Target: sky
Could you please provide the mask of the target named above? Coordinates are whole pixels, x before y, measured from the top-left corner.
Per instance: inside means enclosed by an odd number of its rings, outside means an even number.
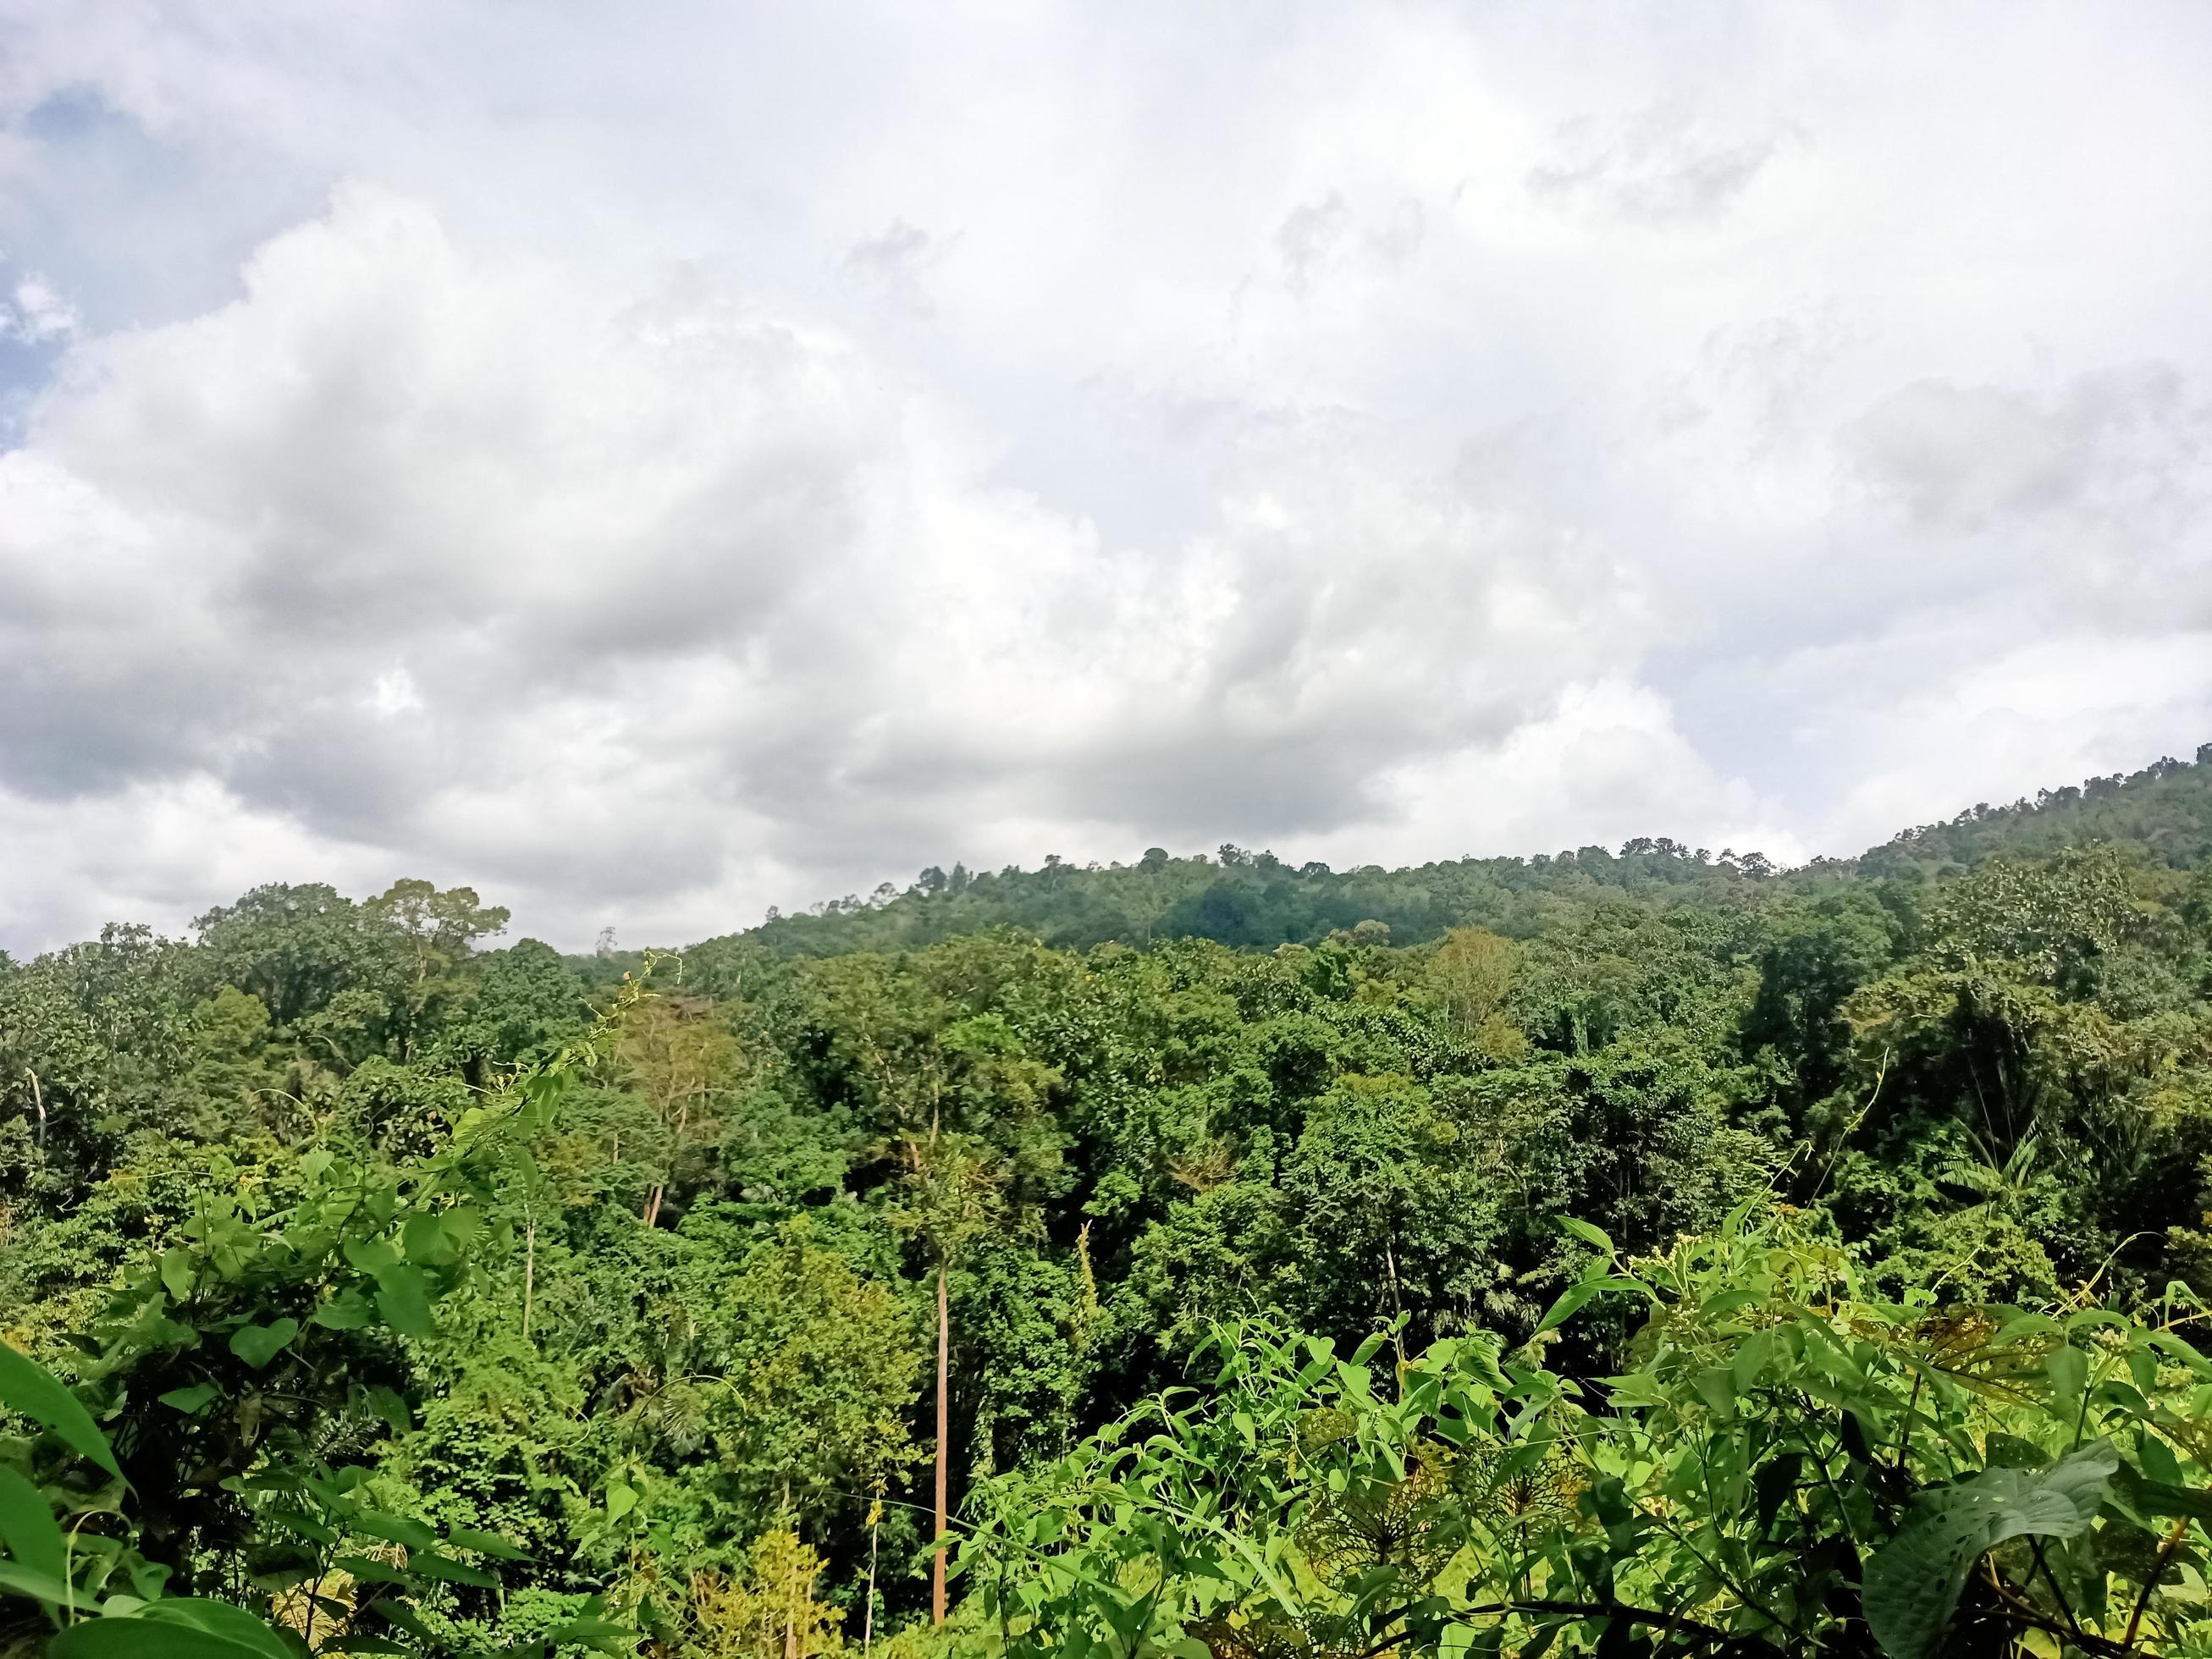
[[[556,945],[683,943],[958,860],[976,869],[1244,846],[1343,866],[1547,851],[1650,835],[1795,861],[2212,741],[2212,6],[2172,3],[1368,3],[866,4],[0,0],[0,944],[20,956],[129,920],[173,931],[261,881],[467,883]]]

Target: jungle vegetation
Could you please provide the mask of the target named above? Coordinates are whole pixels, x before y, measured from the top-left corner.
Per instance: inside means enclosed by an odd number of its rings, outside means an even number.
[[[675,951],[562,955],[471,890],[408,879],[359,900],[312,884],[257,887],[175,940],[133,926],[0,969],[0,1652],[175,1656],[585,1651],[783,1659],[854,1651],[1375,1659],[1384,1654],[2212,1653],[2212,1368],[2196,1346],[2212,1270],[2212,746],[2176,761],[1907,832],[1860,857],[1791,869],[1656,839],[1540,857],[1337,872],[1243,851],[974,875],[960,867]]]

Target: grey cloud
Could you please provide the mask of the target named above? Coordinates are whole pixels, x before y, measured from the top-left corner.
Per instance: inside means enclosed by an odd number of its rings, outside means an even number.
[[[926,284],[933,270],[949,256],[957,239],[940,239],[902,218],[896,218],[882,232],[855,243],[845,255],[841,266],[848,277],[874,289],[902,311],[920,319],[933,316],[937,309]]]
[[[878,369],[836,337],[697,302],[635,321],[598,317],[539,275],[469,258],[413,204],[358,191],[256,258],[244,301],[204,319],[84,346],[41,404],[30,449],[0,459],[0,482],[22,508],[0,528],[0,570],[41,577],[49,617],[104,611],[100,629],[20,630],[0,720],[0,788],[66,799],[155,781],[214,780],[235,803],[343,846],[414,847],[529,884],[625,894],[711,888],[732,858],[734,815],[752,854],[836,869],[1026,811],[1147,835],[1205,825],[1337,827],[1374,810],[1380,770],[1439,742],[1504,732],[1492,706],[1518,676],[1552,687],[1607,658],[1619,584],[1587,582],[1548,535],[1407,465],[1389,427],[1340,412],[1246,413],[1224,428],[1224,524],[1177,558],[1109,558],[1071,521],[973,481],[908,432]]]
[[[1554,157],[1529,170],[1526,182],[1530,193],[1541,202],[1611,220],[1658,227],[1708,222],[1725,213],[1781,151],[1787,135],[1778,129],[1734,138],[1716,137],[1685,111],[1661,106],[1613,126],[1585,116],[1562,125],[1554,137]]]
[[[1942,380],[1918,380],[1888,394],[1843,428],[1838,436],[1844,453],[1869,487],[1899,503],[1916,524],[1930,530],[1972,532],[2002,520],[2065,512],[2079,525],[2094,524],[2129,535],[2201,536],[2212,497],[2201,476],[2202,445],[2212,433],[2212,405],[2193,404],[2172,365],[2152,363],[2086,373],[2046,398],[1991,386],[1962,386]]]
[[[1313,835],[1374,817],[1381,804],[1376,788],[1379,768],[1401,757],[1410,745],[1401,735],[1384,732],[1378,748],[1366,745],[1378,735],[1373,726],[1351,722],[1352,731],[1326,726],[1228,741],[1217,727],[1143,734],[1121,749],[1093,756],[1079,774],[1055,779],[1049,803],[1052,809],[1080,820],[1110,823],[1125,817],[1128,801],[1145,801],[1149,833],[1201,847],[1206,836]]]
[[[1331,271],[1355,258],[1387,270],[1401,270],[1418,257],[1427,231],[1426,212],[1418,197],[1405,196],[1381,213],[1366,216],[1355,210],[1340,192],[1333,191],[1294,207],[1278,225],[1274,240],[1286,289],[1299,298],[1311,295]]]
[[[1285,218],[1276,232],[1276,243],[1287,285],[1295,295],[1309,294],[1352,226],[1352,213],[1340,194],[1332,192],[1323,198],[1296,206]]]
[[[1401,199],[1367,234],[1368,244],[1377,258],[1389,265],[1402,266],[1418,256],[1426,236],[1427,213],[1419,198],[1407,197]]]
[[[2065,423],[2015,396],[1991,387],[1963,388],[1931,380],[1899,389],[1871,409],[1842,434],[1844,447],[1869,483],[1895,495],[1916,520],[1926,526],[1977,528],[2000,514],[2050,505],[2074,493],[2081,483],[2082,456]]]

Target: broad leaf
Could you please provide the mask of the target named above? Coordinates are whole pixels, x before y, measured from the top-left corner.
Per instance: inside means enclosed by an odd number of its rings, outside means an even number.
[[[496,1559],[519,1562],[528,1561],[531,1558],[527,1553],[505,1539],[490,1534],[465,1528],[456,1527],[450,1529],[447,1540],[449,1547],[465,1549]]]
[[[430,1551],[410,1552],[408,1566],[410,1573],[422,1577],[485,1589],[498,1589],[500,1582],[496,1577],[477,1568]]]
[[[2148,1516],[2176,1517],[2185,1516],[2212,1525],[2212,1493],[2146,1479],[2124,1466],[2117,1477],[2121,1494],[2138,1513]]]
[[[1610,1236],[1595,1225],[1578,1218],[1564,1215],[1557,1218],[1560,1230],[1601,1250],[1610,1258],[1616,1253],[1616,1248]]]
[[[181,1303],[190,1300],[196,1285],[198,1267],[191,1253],[180,1248],[173,1248],[164,1253],[159,1262],[159,1275],[164,1286],[175,1301]]]
[[[328,1329],[349,1331],[365,1328],[374,1317],[374,1309],[368,1297],[357,1291],[349,1291],[319,1308],[311,1316],[312,1322]]]
[[[82,1620],[55,1637],[47,1650],[52,1659],[265,1659],[270,1650],[245,1644],[193,1626],[138,1618]]]
[[[300,1328],[298,1321],[287,1316],[265,1325],[247,1325],[233,1333],[228,1344],[231,1352],[248,1365],[257,1370],[266,1366],[297,1334]]]
[[[611,1655],[628,1655],[635,1652],[641,1633],[636,1628],[617,1624],[600,1618],[593,1617],[579,1620],[550,1632],[548,1639],[557,1644],[572,1644],[594,1647]]]
[[[68,1577],[68,1551],[62,1532],[43,1493],[19,1472],[0,1465],[0,1542],[15,1562],[35,1572],[64,1582]]]
[[[181,1626],[211,1635],[272,1659],[297,1659],[292,1646],[265,1622],[232,1603],[204,1598],[178,1598],[153,1602],[141,1617],[141,1622]]]
[[[349,1511],[341,1518],[351,1530],[416,1550],[434,1547],[437,1536],[431,1528],[418,1521],[364,1507]]]
[[[1583,1280],[1571,1286],[1557,1299],[1535,1328],[1535,1334],[1542,1334],[1561,1326],[1587,1303],[1600,1294],[1613,1291],[1642,1289],[1639,1280],[1621,1276],[1606,1275]]]
[[[66,1607],[76,1602],[72,1587],[56,1576],[37,1571],[11,1561],[0,1560],[0,1594],[10,1595],[57,1607]]]
[[[1994,1468],[1923,1495],[1912,1520],[1871,1559],[1866,1576],[1863,1601],[1869,1626],[1889,1659],[1928,1659],[1937,1651],[1968,1574],[1983,1553],[2008,1539],[2027,1535],[2072,1538],[2090,1526],[2118,1467],[2118,1451],[2109,1442],[2099,1441],[2042,1469]]]
[[[376,1273],[378,1311],[387,1325],[402,1334],[419,1337],[431,1335],[434,1328],[425,1277],[419,1269],[402,1264],[384,1267]]]
[[[72,1394],[40,1366],[4,1343],[0,1343],[0,1404],[37,1422],[78,1453],[118,1478],[122,1475],[110,1445],[90,1415]]]

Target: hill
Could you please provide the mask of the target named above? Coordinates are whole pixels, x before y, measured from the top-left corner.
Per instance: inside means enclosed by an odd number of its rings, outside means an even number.
[[[1553,854],[1461,859],[1389,871],[1373,865],[1342,872],[1224,844],[1216,855],[1172,856],[1155,848],[1133,864],[1073,866],[1052,858],[1035,871],[1011,866],[997,873],[927,868],[902,893],[886,885],[868,899],[852,895],[706,943],[719,948],[746,943],[787,957],[912,949],[993,927],[1014,927],[1062,948],[1084,949],[1111,940],[1141,946],[1168,938],[1200,938],[1244,949],[1316,942],[1335,931],[1366,928],[1365,938],[1403,945],[1432,940],[1454,926],[1477,926],[1516,939],[1541,935],[1564,914],[1617,901],[1667,907],[1688,899],[1723,906],[1754,900],[1763,890],[1814,890],[1850,878],[1919,881],[1969,869],[1996,856],[2045,857],[2068,848],[2114,844],[2142,860],[2187,871],[2212,862],[2212,744],[2203,744],[2194,764],[2165,757],[2133,775],[2101,776],[1999,807],[1979,803],[1947,823],[1911,828],[1854,860],[1824,860],[1786,871],[1758,854],[1693,848],[1664,837],[1632,839],[1616,853],[1594,845]]]

